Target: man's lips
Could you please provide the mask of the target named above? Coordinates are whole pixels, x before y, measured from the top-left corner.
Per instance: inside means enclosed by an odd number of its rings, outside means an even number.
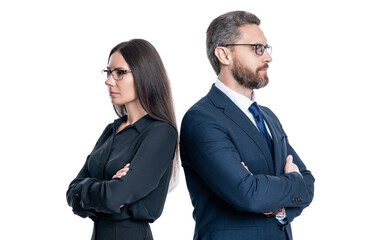
[[[267,68],[263,68],[258,71],[262,72],[267,73]]]
[[[269,65],[268,64],[264,64],[263,66],[258,68],[257,70],[260,72],[265,73],[267,73]]]

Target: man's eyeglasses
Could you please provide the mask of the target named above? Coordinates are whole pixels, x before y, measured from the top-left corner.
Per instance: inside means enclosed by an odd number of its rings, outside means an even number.
[[[112,70],[108,69],[105,69],[101,71],[102,74],[104,79],[107,80],[112,73],[113,79],[117,81],[122,80],[125,74],[132,72],[131,70],[123,69],[116,69]]]
[[[272,47],[270,45],[256,44],[226,44],[224,45],[218,45],[222,47],[237,46],[250,46],[254,47],[255,53],[256,54],[260,56],[262,56],[264,54],[265,48],[269,54],[270,56],[272,52]]]

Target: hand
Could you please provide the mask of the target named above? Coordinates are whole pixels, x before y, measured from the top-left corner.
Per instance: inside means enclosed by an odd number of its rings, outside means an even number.
[[[285,214],[285,210],[283,207],[282,209],[277,211],[268,213],[264,213],[264,215],[268,217],[280,215],[284,215]]]
[[[299,169],[297,165],[293,163],[293,159],[292,155],[288,155],[286,161],[285,167],[284,168],[284,172],[287,173],[296,172],[300,174],[300,173]]]
[[[248,167],[243,163],[245,162],[241,162],[241,163],[244,167],[245,168],[248,170],[251,175],[254,175],[249,171]]]
[[[112,178],[112,179],[117,178],[121,178],[121,177],[126,175],[129,170],[130,163],[127,164],[123,167],[125,168],[123,168],[116,173]]]

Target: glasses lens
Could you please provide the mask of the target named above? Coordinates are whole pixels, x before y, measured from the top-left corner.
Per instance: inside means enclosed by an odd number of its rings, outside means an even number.
[[[255,46],[255,53],[258,55],[263,55],[264,51],[264,45],[260,44],[259,44]]]
[[[110,71],[108,70],[102,70],[101,73],[103,77],[104,80],[108,80],[107,79],[110,75]]]
[[[272,47],[268,45],[265,46],[265,47],[269,55],[273,54],[272,53]]]
[[[121,70],[116,70],[113,74],[114,79],[117,80],[121,80],[122,79],[124,74],[125,74],[125,72]]]

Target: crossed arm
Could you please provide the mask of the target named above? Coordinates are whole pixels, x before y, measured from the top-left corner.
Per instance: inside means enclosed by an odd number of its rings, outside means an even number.
[[[172,165],[172,161],[176,143],[176,132],[170,125],[160,125],[152,128],[147,136],[141,142],[130,163],[116,173],[111,180],[102,180],[91,177],[88,170],[88,160],[76,178],[70,185],[67,194],[67,198],[69,205],[73,207],[74,213],[83,217],[90,216],[96,211],[107,213],[120,213],[122,205],[131,205],[144,198],[152,192],[160,183],[162,176],[166,173],[168,168]],[[130,168],[129,174],[127,174]]]
[[[296,172],[300,174],[299,169],[297,165],[293,163],[293,159],[292,155],[288,155],[284,169],[284,172],[287,173]],[[273,216],[285,216],[285,208],[283,208],[277,211],[267,213],[263,213],[264,215],[268,217]],[[244,167],[245,168],[253,175],[249,170],[247,166],[243,163],[245,162],[241,162],[241,163]]]
[[[244,211],[256,213],[269,213],[276,214],[281,209],[286,209],[289,219],[289,214],[288,209],[293,208],[301,209],[291,214],[292,218],[300,213],[302,209],[310,204],[313,193],[313,178],[300,159],[294,151],[288,146],[288,153],[294,157],[294,161],[288,160],[285,166],[285,174],[280,176],[276,176],[261,174],[251,174],[245,167],[241,167],[242,160],[228,133],[221,127],[221,123],[217,124],[212,122],[204,124],[193,121],[189,121],[182,124],[181,149],[183,164],[184,167],[189,167],[194,169],[214,192],[218,196],[239,211]],[[219,182],[219,176],[221,176],[221,182]]]

